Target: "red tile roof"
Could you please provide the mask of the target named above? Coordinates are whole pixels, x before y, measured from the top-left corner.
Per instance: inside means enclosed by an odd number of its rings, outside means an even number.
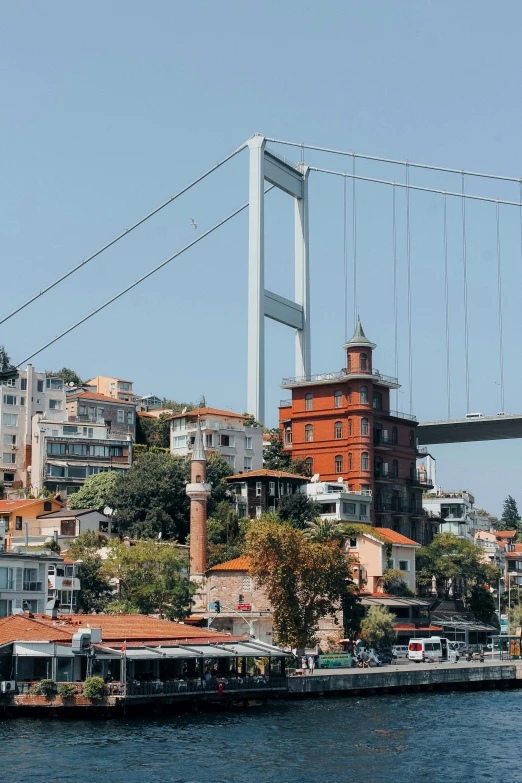
[[[394,629],[397,631],[441,631],[444,629],[441,627],[432,625],[425,627],[418,627],[413,624],[405,623],[394,624]]]
[[[250,571],[251,562],[250,557],[244,555],[234,559],[217,565],[208,570],[207,573],[218,571]]]
[[[243,420],[247,418],[247,414],[239,414],[226,410],[215,409],[210,407],[204,407],[191,410],[184,413],[177,413],[169,418],[172,419],[183,417],[191,418],[198,417],[202,417],[208,415],[216,415],[231,418],[241,419]]]
[[[310,481],[309,477],[298,474],[294,474],[289,472],[265,469],[259,469],[261,470],[250,471],[226,477],[226,481],[233,481],[244,480],[248,477],[262,477],[285,478],[299,479],[303,481]]]
[[[391,543],[394,544],[409,546],[420,547],[421,545],[414,541],[389,528],[376,528],[376,531],[384,538]],[[368,529],[368,534],[371,535],[371,527],[369,531]]]
[[[63,504],[53,498],[54,499],[40,498],[32,498],[34,499],[12,500],[0,500],[0,511],[8,512],[16,509],[47,501],[49,502],[55,503],[62,508]]]
[[[494,534],[496,538],[512,538],[516,536],[517,532],[516,530],[510,531],[512,530],[508,531],[495,531]]]
[[[126,401],[116,398],[111,397],[95,392],[85,391],[70,395],[67,399],[67,401],[72,401],[79,398],[90,399],[101,401],[110,402],[116,404],[130,405],[134,406],[134,403],[131,401]]]
[[[26,614],[19,614],[0,619],[0,645],[16,641],[63,641],[70,642],[74,633],[88,627],[101,628],[103,643],[131,643],[168,642],[175,643],[184,642],[188,639],[202,642],[230,640],[230,635],[211,630],[189,626],[180,623],[157,619],[141,615],[59,615],[56,621],[45,615],[37,614],[30,617]]]

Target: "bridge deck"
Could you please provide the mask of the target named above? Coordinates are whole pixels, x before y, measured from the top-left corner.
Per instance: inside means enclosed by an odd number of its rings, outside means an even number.
[[[522,414],[504,414],[506,415],[486,416],[475,419],[468,419],[464,418],[438,421],[428,421],[420,422],[416,432],[418,439],[419,445],[433,445],[440,444],[522,438]]]

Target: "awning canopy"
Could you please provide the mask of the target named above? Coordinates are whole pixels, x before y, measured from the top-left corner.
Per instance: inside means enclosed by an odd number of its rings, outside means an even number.
[[[192,658],[203,658],[274,657],[282,657],[290,654],[274,646],[253,640],[249,641],[209,645],[201,644],[170,646],[127,647],[126,654],[127,659],[134,660],[187,659]],[[110,649],[105,645],[97,651],[97,658],[122,658],[121,648],[115,648],[112,656]]]
[[[461,629],[471,631],[479,631],[498,632],[498,628],[494,626],[487,624],[477,620],[472,620],[465,618],[460,618],[456,616],[446,617],[439,615],[433,614],[431,618],[432,622],[445,628],[450,628]]]

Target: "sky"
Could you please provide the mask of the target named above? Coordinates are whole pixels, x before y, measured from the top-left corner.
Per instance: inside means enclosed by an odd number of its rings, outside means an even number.
[[[397,0],[252,3],[201,0],[183,4],[161,0],[95,0],[89,3],[16,3],[0,0],[0,63],[2,175],[0,181],[1,318],[256,134],[387,158],[520,177],[520,128],[522,124],[520,41],[522,6],[514,0],[494,4],[483,0]],[[99,374],[131,379],[136,392],[192,402],[204,395],[209,405],[241,412],[246,409],[247,217],[246,211],[138,287],[32,360],[37,369],[73,368],[85,379]],[[245,152],[0,328],[0,339],[16,364],[248,199],[248,160]],[[350,329],[353,322],[353,193],[348,181],[345,225],[342,178],[310,173],[312,372],[339,370],[344,365],[345,311]],[[445,340],[443,196],[413,192],[410,197],[410,231],[413,409],[420,420],[445,418],[448,413]],[[466,202],[470,410],[492,415],[500,410],[500,368],[495,204]],[[374,363],[384,374],[394,374],[393,224],[391,187],[359,182],[356,187],[357,302],[364,329],[377,346]],[[512,441],[434,447],[440,486],[473,491],[478,505],[498,514],[507,493],[522,503],[520,442]],[[518,297],[522,284],[521,216],[517,206],[499,208],[505,411],[522,412],[518,391],[522,380],[518,346],[522,315]],[[466,414],[461,200],[447,197],[451,416]],[[266,198],[266,287],[286,297],[293,296],[293,206],[289,197],[275,191]],[[396,229],[399,330],[399,409],[409,411],[406,199],[403,189],[396,188]],[[281,378],[294,375],[293,334],[286,327],[266,320],[266,425],[276,425]],[[518,202],[519,184],[466,177],[466,192]],[[456,192],[462,187],[461,176],[410,169],[411,183]],[[357,160],[356,173],[404,183],[405,167]],[[306,164],[351,172],[352,159],[305,150]],[[270,145],[293,162],[301,160],[301,149]],[[348,252],[349,291],[343,286],[345,227]]]

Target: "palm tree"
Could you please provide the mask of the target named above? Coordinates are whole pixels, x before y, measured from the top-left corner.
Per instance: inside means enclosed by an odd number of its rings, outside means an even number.
[[[342,525],[339,520],[326,518],[324,519],[319,517],[312,521],[306,523],[305,536],[311,540],[317,542],[321,542],[342,537]]]

